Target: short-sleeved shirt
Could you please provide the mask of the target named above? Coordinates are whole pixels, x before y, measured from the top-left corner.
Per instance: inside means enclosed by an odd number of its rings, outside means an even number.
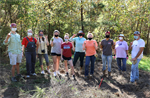
[[[127,56],[126,50],[128,50],[128,45],[126,41],[117,41],[115,46],[116,52],[116,58],[126,58]]]
[[[59,37],[57,38],[54,37],[53,39],[54,39],[53,42],[53,47],[51,49],[51,53],[61,54],[61,45],[63,42],[62,38]],[[52,41],[52,40],[50,40],[50,44]]]
[[[133,59],[134,58],[135,58],[139,51],[141,47],[145,47],[145,43],[143,39],[141,39],[133,41],[131,54]],[[142,59],[143,55],[143,51],[141,54],[137,59]]]
[[[26,38],[25,36],[22,41],[22,45],[25,45],[25,49],[27,47],[29,41],[32,42],[35,42],[35,45],[37,43],[37,39],[36,38],[32,37],[30,38],[28,37]],[[28,41],[27,38],[28,38],[30,40]],[[34,38],[34,40],[32,39]]]
[[[86,43],[86,47],[85,45],[86,51],[86,56],[91,56],[96,54],[96,50],[94,44],[95,41],[95,45],[98,46],[97,42],[95,40],[91,40],[90,42],[90,40],[86,40],[86,41],[83,42]],[[84,45],[84,44],[83,43],[83,45]]]
[[[11,33],[11,37],[9,38],[7,43],[5,43],[5,39],[3,43],[4,45],[8,45],[8,52],[10,52],[14,54],[20,54],[22,51],[21,42],[20,35],[18,33],[12,34],[14,33]]]
[[[103,48],[103,55],[110,56],[108,55],[112,55],[112,50],[113,40],[111,39],[108,40],[104,39],[101,41],[101,44]]]
[[[46,44],[47,41],[45,37],[44,36],[44,41],[40,38],[37,39],[39,43],[38,50],[38,54],[47,54],[47,42]],[[45,53],[40,52],[43,50],[45,50]]]
[[[76,37],[74,38],[70,38],[70,40],[75,42],[75,52],[85,52],[85,50],[83,50],[83,44],[85,40],[86,42],[86,39],[84,37],[80,38],[81,37]]]
[[[63,56],[67,57],[71,57],[72,55],[71,48],[72,50],[72,43],[71,42],[65,43],[66,42],[62,43],[61,48],[62,50],[63,48]]]

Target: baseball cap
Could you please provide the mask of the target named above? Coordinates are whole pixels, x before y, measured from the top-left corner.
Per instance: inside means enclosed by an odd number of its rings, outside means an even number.
[[[140,32],[139,31],[135,31],[134,34],[140,34]]]
[[[124,34],[123,34],[118,35],[124,37]]]
[[[16,23],[11,23],[10,27],[17,26]]]
[[[109,33],[110,35],[110,32],[108,31],[106,31],[105,34]]]
[[[83,31],[81,30],[77,33],[83,33]]]

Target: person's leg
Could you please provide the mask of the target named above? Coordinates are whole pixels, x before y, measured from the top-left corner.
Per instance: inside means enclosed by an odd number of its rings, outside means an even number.
[[[43,61],[42,54],[38,54],[40,65],[42,72],[44,70],[43,67]]]
[[[104,55],[102,55],[102,59],[103,67],[103,71],[107,70],[106,69],[106,56]]]
[[[84,60],[85,53],[86,52],[80,52],[79,57],[80,55],[80,66],[82,69]]]
[[[32,64],[31,67],[31,73],[35,73],[35,68],[36,56],[36,52],[32,52],[31,59]]]
[[[45,62],[46,60],[47,70],[49,70],[49,61],[48,54],[44,54]]]
[[[77,61],[79,57],[79,52],[75,52],[74,54],[73,65],[75,66]]]
[[[56,70],[58,73],[59,75],[59,70],[58,72],[59,68],[60,58],[62,56],[57,56],[56,66]]]
[[[20,69],[19,65],[22,61],[22,53],[21,53],[17,55],[17,62],[16,67],[18,76],[20,73]]]
[[[111,67],[112,59],[112,55],[108,56],[107,56],[108,68],[108,72],[111,72]]]
[[[68,72],[67,60],[64,60],[65,67],[66,71],[67,74]]]
[[[68,61],[68,63],[71,67],[71,71],[74,76],[74,68],[73,64],[72,59]]]
[[[15,77],[15,69],[16,65],[12,65],[11,71],[12,73],[12,77]]]
[[[126,71],[126,58],[122,58],[123,66],[122,67],[122,71]]]
[[[86,56],[85,67],[85,76],[88,76],[89,65],[90,61],[90,56]]]
[[[17,56],[16,54],[11,54],[13,53],[9,52],[10,63],[12,66],[11,70],[12,74],[12,77],[15,77],[15,70],[16,66]]]
[[[27,75],[30,75],[30,71],[31,63],[31,53],[29,52],[25,52],[26,61],[26,65]]]
[[[136,67],[136,73],[135,80],[139,80],[139,71],[138,66],[141,59],[137,59],[137,63],[138,63]]]
[[[20,73],[19,63],[16,64],[17,74],[21,74]]]
[[[94,71],[94,65],[96,57],[93,55],[94,56],[90,56],[91,62],[91,69],[90,74],[93,75]]]
[[[53,62],[54,73],[55,71],[56,73],[56,68],[57,56],[55,55],[56,56],[52,56]]]
[[[121,58],[117,58],[117,63],[119,71],[123,70],[121,68]]]

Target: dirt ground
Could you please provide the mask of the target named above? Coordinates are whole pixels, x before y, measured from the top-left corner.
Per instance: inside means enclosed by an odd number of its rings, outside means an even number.
[[[95,63],[95,68],[94,77],[87,80],[84,79],[84,69],[83,71],[79,71],[80,67],[79,66],[79,62],[76,64],[75,69],[76,80],[71,79],[71,75],[70,73],[70,78],[65,77],[65,72],[63,63],[61,62],[60,66],[61,78],[57,77],[53,77],[53,73],[49,74],[42,75],[38,72],[36,77],[32,77],[29,79],[20,79],[20,82],[16,82],[16,83],[10,81],[11,72],[10,74],[11,65],[9,65],[9,60],[10,59],[6,58],[5,59],[1,57],[0,60],[0,98],[31,98],[29,97],[38,98],[97,98],[127,98],[150,98],[150,73],[140,70],[140,78],[138,82],[133,84],[129,82],[130,77],[131,65],[127,65],[127,71],[124,73],[119,73],[117,65],[115,60],[113,60],[112,65],[112,76],[113,77],[109,78],[108,77],[104,78],[100,88],[99,89],[99,84],[101,80],[102,72],[102,63],[99,57]],[[50,65],[52,72],[52,61]],[[25,63],[24,63],[19,66],[25,66]]]

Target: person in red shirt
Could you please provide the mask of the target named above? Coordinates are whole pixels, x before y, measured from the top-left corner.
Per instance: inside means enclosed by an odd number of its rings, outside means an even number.
[[[67,64],[68,66],[67,62],[67,60],[70,66],[71,66],[71,70],[73,75],[74,80],[75,80],[74,69],[72,59],[71,57],[72,55],[71,49],[72,51],[73,47],[72,43],[68,41],[69,39],[69,35],[67,32],[64,37],[65,42],[63,44],[62,42],[61,48],[61,52],[62,56],[61,54],[61,60],[65,60],[64,61],[66,72],[66,76],[69,77],[68,71],[68,67]]]
[[[36,56],[36,52],[38,48],[37,40],[33,37],[32,36],[33,33],[31,29],[29,29],[27,33],[28,36],[23,38],[22,43],[23,47],[22,45],[22,49],[23,53],[25,48],[26,65],[27,75],[26,77],[29,78],[31,74],[32,75],[36,76],[34,75],[36,75],[35,72],[35,66]]]

